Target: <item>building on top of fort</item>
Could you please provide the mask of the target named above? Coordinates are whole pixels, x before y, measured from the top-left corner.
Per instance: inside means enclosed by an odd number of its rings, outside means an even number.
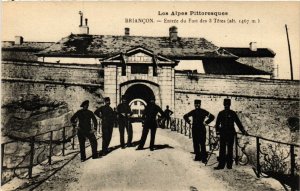
[[[170,59],[180,61],[175,70],[196,69],[198,73],[209,74],[234,75],[254,76],[257,77],[270,78],[273,76],[274,66],[273,60],[275,55],[272,50],[265,48],[260,48],[255,50],[250,48],[239,48],[242,50],[248,49],[248,51],[241,51],[243,55],[238,54],[237,48],[220,48],[204,38],[200,38],[182,37],[178,36],[178,28],[174,26],[169,28],[169,35],[161,37],[137,36],[130,36],[130,29],[126,27],[124,35],[115,36],[111,35],[91,35],[87,33],[76,34],[72,34],[64,38],[37,54],[40,62],[49,62],[54,63],[58,62],[63,63],[90,64],[100,64],[100,60],[120,53],[124,53],[129,50],[139,46],[152,51],[156,55],[162,55]]]
[[[249,47],[245,48],[223,47],[218,47],[206,39],[201,37],[197,38],[193,37],[180,37],[178,34],[178,29],[175,25],[169,28],[169,34],[163,37],[143,36],[130,36],[130,28],[125,28],[124,35],[115,36],[111,35],[93,35],[89,34],[88,18],[83,24],[83,15],[80,11],[80,21],[78,34],[71,34],[55,43],[47,42],[23,42],[23,37],[17,36],[15,42],[9,42],[7,41],[2,43],[2,60],[23,60],[36,61],[50,63],[75,64],[89,64],[91,65],[100,64],[102,60],[117,54],[122,53],[137,47],[142,47],[153,52],[154,55],[160,55],[173,60],[179,61],[174,70],[197,70],[197,73],[208,74],[233,75],[267,78],[274,78],[274,61],[275,53],[271,50],[267,48],[257,48],[255,42],[251,42]]]

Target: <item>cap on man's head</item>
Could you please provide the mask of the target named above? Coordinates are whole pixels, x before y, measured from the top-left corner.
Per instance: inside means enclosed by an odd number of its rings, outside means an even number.
[[[104,100],[105,102],[110,101],[110,98],[109,97],[105,97]]]
[[[80,106],[80,107],[84,107],[85,105],[89,105],[89,100],[86,100],[82,102]]]
[[[231,103],[231,100],[227,98],[225,99],[224,100],[224,107],[225,105],[228,106],[229,105],[230,107]]]
[[[201,100],[196,100],[198,99],[194,100],[194,104],[201,104]]]

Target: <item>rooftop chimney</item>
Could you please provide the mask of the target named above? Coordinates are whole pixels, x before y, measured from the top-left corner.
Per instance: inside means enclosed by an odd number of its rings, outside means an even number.
[[[130,34],[130,28],[127,28],[126,26],[125,31],[125,36],[129,36]]]
[[[80,34],[89,34],[88,20],[89,19],[85,18],[85,25],[83,25],[83,14],[80,10],[79,12],[80,18],[79,33]]]
[[[80,10],[79,12],[80,18],[80,23],[79,27],[81,27],[83,23],[83,14]]]
[[[251,42],[249,43],[250,47],[249,47],[251,51],[257,51],[257,46],[256,42]]]
[[[169,28],[169,36],[171,41],[176,41],[178,37],[177,34],[177,27],[175,26],[173,26]]]
[[[15,36],[15,45],[21,45],[23,42],[23,37],[21,36]]]

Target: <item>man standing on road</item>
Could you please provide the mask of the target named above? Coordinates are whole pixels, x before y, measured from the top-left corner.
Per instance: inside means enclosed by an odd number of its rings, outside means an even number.
[[[233,159],[233,151],[234,137],[236,136],[236,132],[234,127],[234,123],[237,123],[236,124],[240,130],[244,135],[248,135],[240,121],[237,115],[234,111],[230,109],[231,104],[231,100],[229,99],[224,99],[224,107],[225,109],[218,114],[216,123],[215,127],[218,135],[219,133],[220,135],[220,143],[219,158],[219,162],[218,166],[213,169],[217,170],[224,169],[225,165],[225,163],[228,169],[232,169]],[[226,148],[227,150],[227,155],[226,152]]]
[[[109,97],[105,97],[104,99],[105,105],[99,108],[94,112],[96,116],[97,116],[102,119],[102,154],[105,155],[108,153],[108,149],[112,136],[113,128],[116,118],[115,113],[111,107],[110,106],[110,99]]]
[[[147,106],[146,106],[142,117],[143,121],[143,129],[141,139],[138,147],[137,150],[142,150],[146,141],[147,136],[150,128],[151,131],[150,146],[150,150],[152,151],[154,150],[155,134],[156,136],[157,124],[156,117],[159,112],[164,118],[164,113],[162,109],[157,105],[155,103],[155,98],[153,97],[149,99],[151,100],[150,101]]]
[[[127,141],[127,147],[131,147],[132,146],[132,142],[133,132],[131,123],[129,118],[132,114],[132,112],[129,105],[128,104],[126,99],[125,96],[122,96],[121,102],[117,107],[118,122],[119,126],[120,138],[120,144],[122,149],[126,148],[125,147],[125,143],[124,139],[125,127],[126,129],[128,138]]]
[[[170,117],[173,113],[174,112],[170,110],[168,104],[166,107],[166,110],[164,111],[165,115],[165,121],[163,123],[164,127],[167,128],[169,127],[169,125],[171,117]]]
[[[190,121],[189,117],[192,117],[193,120],[192,129],[193,144],[195,156],[195,161],[200,161],[200,160],[204,163],[208,162],[207,161],[206,144],[205,146],[206,138],[206,127],[204,127],[214,120],[214,115],[213,115],[207,111],[201,108],[200,109],[201,104],[201,100],[195,100],[194,103],[195,109],[184,115],[184,120],[190,125]],[[204,124],[204,121],[207,117],[208,118],[205,122]],[[201,153],[200,150],[199,143],[201,147]]]
[[[78,138],[80,147],[81,161],[82,162],[86,160],[85,144],[86,138],[88,138],[91,146],[92,152],[92,158],[94,159],[98,157],[97,150],[97,141],[94,133],[96,132],[97,128],[97,121],[92,111],[88,110],[89,105],[89,101],[87,100],[81,104],[82,109],[77,111],[71,118],[71,122],[74,127],[75,127],[78,119],[79,123],[79,127],[77,133]],[[92,121],[94,125],[92,129],[91,122]]]

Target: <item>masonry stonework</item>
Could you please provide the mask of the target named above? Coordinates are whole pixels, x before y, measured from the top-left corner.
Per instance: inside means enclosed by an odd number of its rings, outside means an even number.
[[[289,117],[297,117],[299,113],[299,105],[300,101],[299,96],[299,82],[287,81],[280,81],[256,79],[236,79],[228,77],[208,76],[199,76],[198,81],[188,79],[188,76],[180,75],[176,75],[175,94],[175,116],[181,118],[186,113],[194,108],[193,100],[198,99],[202,99],[202,107],[217,116],[218,112],[224,109],[223,104],[223,99],[228,98],[232,99],[232,109],[236,111],[242,122],[250,134],[258,135],[262,135],[267,138],[271,138],[278,141],[297,142],[297,136],[295,132],[291,132],[287,122]],[[214,125],[216,120],[214,120],[211,125]]]

